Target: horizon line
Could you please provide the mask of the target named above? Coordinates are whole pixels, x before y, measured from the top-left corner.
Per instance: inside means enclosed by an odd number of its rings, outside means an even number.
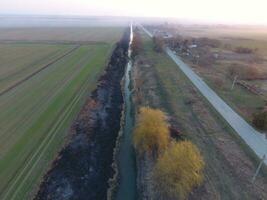
[[[239,26],[237,25],[244,26],[267,26],[267,23],[257,23],[237,22],[232,22],[214,21],[195,19],[183,18],[179,17],[161,16],[141,16],[121,15],[101,15],[95,14],[95,15],[75,14],[44,14],[24,13],[0,13],[0,17],[6,16],[10,16],[17,17],[15,16],[35,17],[48,17],[69,18],[93,18],[91,17],[100,18],[106,18],[110,17],[115,18],[131,18],[157,20],[172,20],[172,22],[177,21],[175,22],[190,24],[194,24],[194,23],[199,24],[203,24],[209,25],[207,24],[214,25],[234,25]]]

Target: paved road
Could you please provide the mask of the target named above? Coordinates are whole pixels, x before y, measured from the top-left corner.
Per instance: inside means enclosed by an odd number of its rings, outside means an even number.
[[[228,105],[200,78],[188,65],[184,63],[180,57],[176,55],[168,48],[165,49],[166,52],[184,73],[198,89],[202,94],[221,115],[229,124],[236,132],[247,144],[255,153],[261,160],[267,152],[267,140],[264,134],[257,131],[251,126],[239,115]],[[144,31],[152,38],[152,34],[142,26],[141,26]],[[265,164],[267,164],[267,159],[264,160]]]

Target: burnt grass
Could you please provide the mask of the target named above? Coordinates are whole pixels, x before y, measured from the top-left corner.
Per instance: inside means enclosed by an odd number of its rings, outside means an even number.
[[[107,198],[108,180],[113,176],[114,172],[112,168],[113,158],[113,152],[120,127],[120,123],[123,104],[123,98],[120,83],[124,75],[125,67],[127,63],[127,55],[129,40],[129,30],[127,30],[120,41],[116,45],[105,71],[98,81],[98,85],[86,102],[74,123],[72,127],[70,139],[68,143],[59,153],[51,168],[44,177],[37,194],[34,199],[37,200],[89,200],[101,200]]]

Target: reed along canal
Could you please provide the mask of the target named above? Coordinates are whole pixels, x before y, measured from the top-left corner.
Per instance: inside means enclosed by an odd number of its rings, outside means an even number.
[[[112,165],[114,161],[113,151],[117,143],[118,138],[118,134],[121,129],[122,115],[124,106],[123,90],[121,82],[125,75],[126,68],[128,67],[128,61],[130,32],[128,27],[123,35],[120,41],[118,41],[109,60],[104,72],[98,81],[96,88],[86,100],[81,110],[73,124],[69,134],[68,141],[56,158],[44,177],[34,198],[36,200],[107,200],[107,191],[109,187],[109,181],[115,174]]]
[[[132,103],[131,84],[131,74],[132,64],[131,55],[132,51],[131,50],[131,46],[133,38],[133,28],[131,24],[130,33],[130,37],[128,53],[129,61],[128,61],[125,73],[123,89],[124,97],[124,121],[122,129],[122,135],[120,139],[120,143],[118,155],[117,159],[118,159],[119,180],[119,184],[116,197],[116,200],[133,200],[137,199],[136,186],[136,173],[135,154],[132,142],[132,133],[134,124],[134,120]]]
[[[133,200],[137,199],[136,184],[136,169],[134,151],[132,143],[132,133],[134,121],[132,114],[132,107],[130,86],[131,82],[130,74],[132,66],[131,55],[131,46],[133,34],[132,26],[127,30],[120,41],[116,45],[104,74],[99,78],[97,87],[86,101],[83,107],[72,126],[69,140],[60,152],[50,168],[44,177],[34,198],[36,200],[46,200],[50,199],[57,200],[103,200],[107,199],[107,192],[110,186],[109,181],[115,174],[113,166],[114,158],[113,151],[116,147],[117,142],[119,142],[116,158],[118,165],[119,178],[117,192],[112,196],[119,200]],[[117,137],[119,132],[122,133],[121,137]],[[122,88],[121,82],[122,78],[124,83]]]

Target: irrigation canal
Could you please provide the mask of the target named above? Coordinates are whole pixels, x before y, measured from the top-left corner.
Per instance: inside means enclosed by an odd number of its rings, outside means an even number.
[[[134,120],[132,109],[131,78],[131,72],[132,66],[131,53],[131,45],[133,38],[133,28],[131,23],[131,28],[129,45],[128,54],[129,59],[125,73],[124,82],[124,122],[122,136],[121,138],[118,156],[119,181],[119,185],[117,194],[116,199],[119,200],[133,200],[137,199],[136,184],[136,174],[135,155],[132,143],[132,135]]]

